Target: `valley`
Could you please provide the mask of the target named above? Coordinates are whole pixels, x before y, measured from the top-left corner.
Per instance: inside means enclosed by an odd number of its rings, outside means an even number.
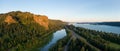
[[[3,14],[0,14],[0,50],[3,51],[120,51],[120,33],[119,31],[120,27],[116,26],[100,25],[88,24],[83,24],[70,23],[64,22],[60,20],[53,20],[48,18],[47,16],[43,15],[36,15],[32,13],[28,12],[14,11],[6,13]]]

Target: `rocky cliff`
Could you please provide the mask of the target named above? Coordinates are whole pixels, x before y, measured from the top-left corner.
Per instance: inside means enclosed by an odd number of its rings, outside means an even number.
[[[49,25],[48,17],[46,16],[38,16],[34,15],[33,17],[34,21],[43,26],[47,29],[48,29],[48,23]]]
[[[5,20],[5,21],[7,24],[16,23],[16,21],[11,17],[13,16],[7,16]]]
[[[41,26],[45,27],[46,29],[50,29],[48,28],[49,22],[48,17],[44,15],[37,15],[27,12],[23,12],[17,11],[15,12],[11,12],[4,14],[4,17],[2,18],[6,18],[4,20],[5,24],[6,22],[9,26],[9,24],[16,23],[25,24],[26,25],[32,23],[36,23],[40,25]]]

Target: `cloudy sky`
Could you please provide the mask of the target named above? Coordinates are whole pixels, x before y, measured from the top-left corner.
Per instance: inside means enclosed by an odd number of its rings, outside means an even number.
[[[23,12],[25,11],[30,12],[36,14],[46,15],[47,16],[51,19],[57,19],[65,21],[74,22],[94,22],[109,21],[120,21],[120,0],[0,0],[0,13],[4,13],[12,11],[23,11]]]

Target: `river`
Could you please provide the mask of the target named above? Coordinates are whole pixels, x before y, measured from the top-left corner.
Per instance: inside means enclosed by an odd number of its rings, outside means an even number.
[[[49,43],[45,45],[41,48],[40,47],[40,51],[49,51],[49,48],[53,46],[56,42],[66,36],[66,32],[65,29],[60,29],[62,30],[59,30],[54,33],[53,32],[53,37],[51,41],[49,41]]]
[[[108,32],[111,33],[109,32],[113,33],[120,34],[120,27],[113,26],[103,25],[99,25],[85,24],[74,24],[76,23],[72,24],[77,27],[81,27],[93,30],[101,31],[106,32]],[[49,48],[53,46],[55,43],[56,45],[56,42],[66,36],[66,32],[65,29],[60,29],[62,30],[59,30],[54,33],[53,33],[52,37],[50,41],[47,41],[49,42],[42,47],[38,49],[40,50],[38,51],[49,51]]]
[[[93,30],[101,31],[106,32],[113,33],[120,34],[120,27],[113,26],[103,25],[98,25],[86,24],[78,24],[74,23],[73,25],[77,27],[81,27]]]

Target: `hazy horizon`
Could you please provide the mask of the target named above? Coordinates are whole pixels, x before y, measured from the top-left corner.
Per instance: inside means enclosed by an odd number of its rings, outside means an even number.
[[[45,15],[49,17],[51,19],[55,19],[64,21],[69,22],[101,22],[116,21],[120,21],[120,0],[31,0],[33,1],[27,0],[1,0],[0,3],[1,8],[0,9],[0,13],[6,13],[12,11],[20,11],[27,12],[25,11],[30,12],[36,14]]]

